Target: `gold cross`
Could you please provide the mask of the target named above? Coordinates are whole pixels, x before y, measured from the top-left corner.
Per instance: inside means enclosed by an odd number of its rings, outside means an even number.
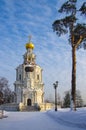
[[[29,43],[30,43],[32,36],[31,35],[27,36],[29,37]]]

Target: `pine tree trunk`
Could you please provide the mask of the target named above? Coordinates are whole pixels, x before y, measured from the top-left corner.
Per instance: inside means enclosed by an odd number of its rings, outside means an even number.
[[[76,109],[76,46],[73,46],[72,49],[72,77],[71,88],[72,86],[71,90],[71,94],[74,108],[75,111]]]

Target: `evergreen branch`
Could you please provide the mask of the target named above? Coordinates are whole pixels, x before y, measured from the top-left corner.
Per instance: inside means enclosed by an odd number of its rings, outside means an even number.
[[[68,32],[67,28],[71,26],[72,23],[76,22],[77,19],[76,19],[74,15],[69,15],[71,16],[68,16],[62,19],[58,20],[57,20],[52,24],[54,32],[55,31],[57,32],[55,33],[59,36],[63,34],[69,33]]]
[[[65,2],[58,11],[58,12],[63,13],[61,12],[66,12],[67,14],[71,12],[71,13],[75,14],[76,10],[76,6],[75,5],[77,0],[70,0],[66,2]]]
[[[83,13],[86,17],[86,3],[85,1],[79,10],[79,12],[80,10],[82,15]]]

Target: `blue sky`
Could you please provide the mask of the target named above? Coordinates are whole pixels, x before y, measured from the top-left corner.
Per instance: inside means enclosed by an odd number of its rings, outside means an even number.
[[[23,63],[23,55],[25,52],[25,45],[28,41],[28,36],[31,35],[32,37],[32,42],[34,43],[35,47],[34,52],[36,55],[36,60],[37,64],[41,66],[43,69],[43,79],[45,86],[45,96],[48,97],[53,97],[54,95],[53,83],[58,80],[59,81],[58,90],[59,93],[62,98],[64,96],[64,92],[70,89],[71,87],[71,67],[72,69],[71,62],[71,46],[68,44],[67,35],[64,35],[60,37],[57,36],[55,32],[53,32],[52,25],[53,22],[57,19],[63,17],[63,14],[59,14],[57,10],[59,9],[59,7],[67,0],[0,0],[0,76],[3,76],[7,78],[12,89],[13,89],[13,84],[16,78],[16,72],[15,70],[18,65]],[[77,89],[79,89],[84,99],[86,99],[86,51],[82,49],[80,49],[77,53]],[[85,0],[80,1],[78,0],[78,8]],[[79,19],[85,22],[86,24],[86,20],[85,17],[83,17]]]

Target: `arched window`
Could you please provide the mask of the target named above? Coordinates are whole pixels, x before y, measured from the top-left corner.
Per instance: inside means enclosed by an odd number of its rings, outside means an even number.
[[[21,74],[19,74],[19,80],[21,80]]]
[[[37,74],[37,80],[39,80],[39,74]]]

